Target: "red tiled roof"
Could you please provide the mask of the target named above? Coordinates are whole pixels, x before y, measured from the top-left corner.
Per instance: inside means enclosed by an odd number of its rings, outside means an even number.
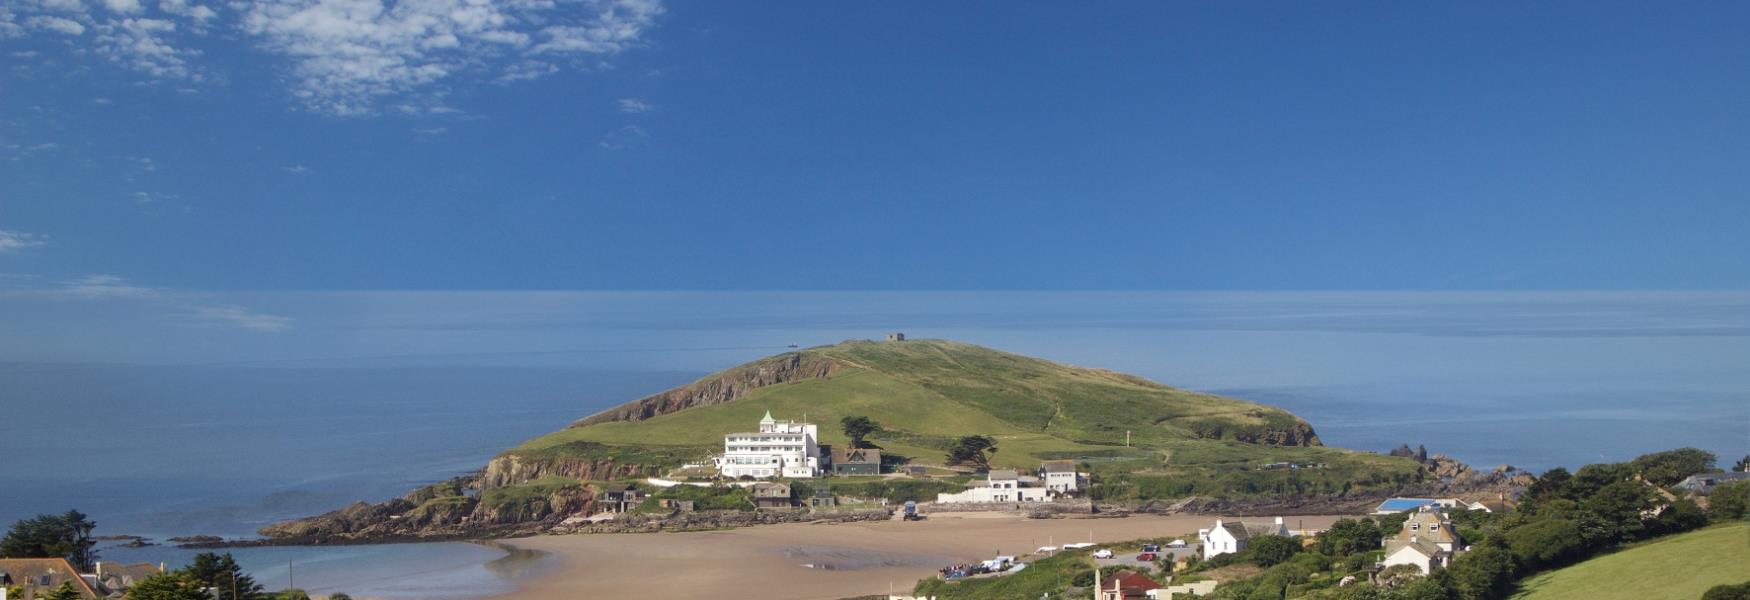
[[[1116,573],[1104,583],[1102,589],[1106,591],[1116,591],[1128,589],[1133,589],[1145,591],[1164,587],[1145,575],[1134,571],[1124,570]]]

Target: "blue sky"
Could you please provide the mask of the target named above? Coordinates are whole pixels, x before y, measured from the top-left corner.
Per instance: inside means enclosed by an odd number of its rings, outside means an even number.
[[[190,291],[658,289],[1743,289],[1750,286],[1750,39],[1746,3],[1111,3],[1107,4],[572,1],[277,2],[16,0],[0,6],[0,287],[171,305],[186,315],[270,332],[290,325],[243,302],[191,300]]]

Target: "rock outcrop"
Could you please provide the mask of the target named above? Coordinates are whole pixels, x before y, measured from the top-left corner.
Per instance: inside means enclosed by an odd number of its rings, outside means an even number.
[[[791,352],[725,371],[685,386],[649,396],[598,413],[572,423],[571,428],[616,421],[640,421],[692,407],[726,403],[743,397],[753,390],[766,386],[829,377],[841,367],[837,361],[817,355]]]
[[[482,473],[481,482],[482,487],[502,487],[556,476],[585,481],[619,480],[661,475],[662,468],[658,465],[617,463],[610,459],[561,458],[507,453],[492,459]]]

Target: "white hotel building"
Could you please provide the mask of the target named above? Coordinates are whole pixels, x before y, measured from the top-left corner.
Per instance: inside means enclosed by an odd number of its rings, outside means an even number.
[[[817,425],[775,420],[768,410],[760,422],[758,432],[725,434],[725,453],[714,461],[722,476],[734,478],[745,476],[760,478],[782,477],[789,478],[811,478],[820,475],[821,465]]]

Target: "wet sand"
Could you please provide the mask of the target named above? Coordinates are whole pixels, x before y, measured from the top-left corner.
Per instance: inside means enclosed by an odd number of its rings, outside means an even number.
[[[1196,531],[1213,523],[1213,516],[1133,516],[1128,518],[1035,520],[1009,514],[969,513],[962,515],[936,515],[921,523],[892,521],[827,525],[789,524],[710,532],[658,534],[595,534],[533,537],[504,541],[514,547],[549,552],[555,564],[521,585],[520,591],[502,598],[658,597],[680,599],[698,598],[757,597],[775,600],[836,599],[860,595],[909,591],[918,579],[933,576],[938,568],[950,563],[983,560],[999,554],[1022,555],[1040,546],[1089,541],[1101,543],[1150,537],[1179,536],[1193,542]],[[1289,528],[1324,528],[1340,517],[1334,516],[1287,517]]]

